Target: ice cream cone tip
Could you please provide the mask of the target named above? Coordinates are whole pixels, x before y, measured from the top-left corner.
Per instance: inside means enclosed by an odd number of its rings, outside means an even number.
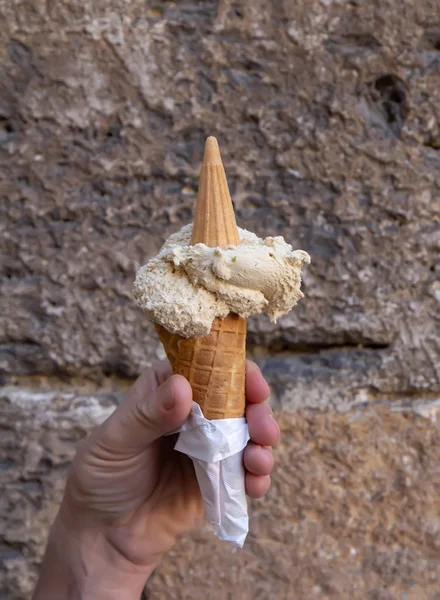
[[[221,157],[218,143],[216,138],[212,136],[207,138],[205,145],[204,157],[203,162],[210,165],[222,165],[222,161]]]
[[[195,213],[191,244],[203,243],[211,247],[220,247],[225,248],[230,244],[240,244],[240,238],[236,223],[235,215],[217,140],[213,137],[208,137],[206,141],[204,158],[200,173],[199,189]]]

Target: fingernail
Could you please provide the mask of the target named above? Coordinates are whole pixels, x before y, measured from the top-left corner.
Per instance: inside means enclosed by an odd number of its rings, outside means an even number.
[[[253,372],[253,371],[262,373],[260,368],[255,362],[248,360],[247,359],[246,368],[247,372]]]
[[[175,397],[174,393],[173,384],[171,380],[167,380],[166,382],[161,385],[158,389],[158,393],[159,401],[162,405],[165,410],[168,411],[174,408],[175,404]]]

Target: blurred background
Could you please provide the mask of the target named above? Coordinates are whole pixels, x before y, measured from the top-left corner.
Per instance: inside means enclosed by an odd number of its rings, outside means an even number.
[[[239,225],[263,236],[276,233],[311,255],[313,263],[304,269],[304,300],[275,326],[265,318],[249,319],[248,352],[261,366],[272,388],[271,400],[283,431],[272,488],[266,499],[251,503],[251,533],[242,552],[217,541],[206,528],[179,544],[149,582],[145,598],[408,600],[440,600],[440,340],[440,4],[435,0],[285,0],[152,2],[133,0],[0,0],[0,184],[1,188],[0,395],[0,597],[9,600],[29,599],[76,442],[109,414],[138,373],[164,354],[153,330],[136,307],[130,292],[136,269],[157,252],[166,237],[191,220],[205,138],[213,134],[219,140]]]

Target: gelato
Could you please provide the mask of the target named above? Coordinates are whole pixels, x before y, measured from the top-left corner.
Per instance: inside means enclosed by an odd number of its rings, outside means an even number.
[[[269,237],[264,240],[245,230],[238,229],[217,141],[211,136],[206,142],[200,178],[194,225],[188,225],[169,237],[158,254],[137,272],[133,290],[136,301],[155,325],[174,373],[187,377],[193,392],[193,406],[188,421],[178,430],[179,435],[175,448],[192,459],[205,506],[205,514],[219,537],[241,547],[245,540],[249,525],[247,509],[243,455],[249,436],[245,415],[246,331],[246,318],[264,311],[272,321],[291,310],[303,295],[300,289],[302,264],[310,262],[309,254],[300,250],[295,250],[281,237]]]
[[[192,225],[188,225],[169,237],[156,257],[139,269],[134,285],[134,297],[151,321],[164,327],[169,331],[187,338],[199,337],[209,334],[215,317],[224,318],[230,313],[235,313],[244,318],[263,312],[267,313],[272,321],[276,321],[280,316],[290,311],[303,295],[300,289],[302,264],[311,262],[309,255],[301,250],[295,250],[280,237],[269,237],[264,240],[243,229],[239,229],[240,245],[228,245],[225,249],[209,247],[202,243],[191,245]]]

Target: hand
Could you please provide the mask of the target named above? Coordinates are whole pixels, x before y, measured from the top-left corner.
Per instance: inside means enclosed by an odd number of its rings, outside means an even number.
[[[192,402],[192,390],[186,379],[172,373],[168,362],[162,362],[147,371],[136,381],[123,402],[108,419],[84,441],[73,461],[62,504],[51,534],[34,600],[53,597],[63,598],[138,598],[149,576],[166,552],[170,550],[178,538],[199,526],[203,518],[203,506],[191,459],[173,450],[175,436],[163,437],[181,426],[188,417]],[[273,467],[271,446],[279,440],[279,429],[267,404],[269,389],[257,365],[248,361],[246,380],[247,418],[251,440],[244,452],[246,491],[249,496],[256,498],[263,496],[270,486],[270,473]],[[59,586],[66,590],[64,596]]]

